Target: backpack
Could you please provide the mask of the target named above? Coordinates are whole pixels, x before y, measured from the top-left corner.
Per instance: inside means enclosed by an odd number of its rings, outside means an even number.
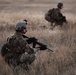
[[[51,9],[47,12],[45,14],[45,20],[49,22],[52,22],[53,20],[55,9],[54,7],[53,9]]]
[[[9,47],[7,43],[3,45],[1,49],[1,55],[4,56],[8,53],[9,53]]]
[[[11,42],[9,46],[8,42],[4,43],[6,44],[3,44],[2,48],[1,46],[1,54],[3,57],[7,54],[10,53],[10,48]],[[9,38],[7,38],[7,42],[8,41]],[[10,40],[11,40],[12,39],[10,39]]]

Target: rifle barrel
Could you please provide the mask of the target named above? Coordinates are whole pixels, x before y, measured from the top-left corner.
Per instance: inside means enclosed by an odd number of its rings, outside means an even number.
[[[48,48],[47,47],[48,50],[53,52],[53,50],[52,50]]]

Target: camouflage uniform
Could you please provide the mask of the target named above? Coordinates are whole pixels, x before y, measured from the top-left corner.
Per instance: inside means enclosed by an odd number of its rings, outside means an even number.
[[[50,9],[45,15],[45,20],[46,20],[51,23],[52,28],[52,30],[54,26],[59,25],[62,27],[63,25],[63,23],[67,23],[66,17],[62,15],[61,10],[63,7],[63,3],[58,3],[57,6],[57,8]]]
[[[54,13],[54,17],[53,17],[56,23],[60,25],[60,23],[62,26],[63,23],[64,18],[65,20],[65,16],[62,15],[61,11],[57,8],[56,8]],[[61,23],[62,23],[62,24],[61,24]]]
[[[60,19],[59,14],[61,13],[59,9],[55,8],[57,9],[54,9],[54,19]]]
[[[9,51],[10,52],[5,55],[5,59],[10,59],[8,60],[12,59],[17,62],[20,63],[18,62],[23,63],[27,63],[31,64],[35,59],[34,50],[30,48],[27,42],[26,43],[26,38],[23,38],[20,34],[19,36],[16,32],[13,36],[8,39]]]

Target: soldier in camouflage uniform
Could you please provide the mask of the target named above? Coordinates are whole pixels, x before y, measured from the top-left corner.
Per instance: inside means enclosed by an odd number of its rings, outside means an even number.
[[[57,6],[57,8],[50,9],[48,12],[48,13],[45,14],[45,19],[49,22],[50,22],[52,27],[57,26],[55,25],[59,25],[62,26],[64,22],[67,23],[65,15],[64,17],[62,13],[61,12],[61,11],[63,8],[63,3],[58,3]]]
[[[55,19],[57,25],[62,25],[64,23],[62,22],[66,22],[66,18],[67,17],[63,16],[62,12],[61,14],[61,9],[63,9],[63,3],[59,3],[57,4],[57,8],[56,8],[54,13],[55,15],[54,19]],[[64,21],[64,20],[65,20],[65,21]]]
[[[4,57],[6,62],[8,62],[8,63],[12,60],[13,60],[15,65],[17,65],[21,63],[30,64],[35,60],[35,52],[39,50],[40,49],[34,49],[30,48],[30,47],[27,42],[26,40],[28,39],[22,37],[24,36],[21,36],[27,32],[27,31],[26,27],[27,23],[28,22],[24,21],[22,22],[18,22],[16,25],[16,31],[14,35],[9,38],[8,37],[7,43],[9,47],[9,48],[8,52],[9,51]],[[12,63],[13,63],[13,62],[12,61]]]

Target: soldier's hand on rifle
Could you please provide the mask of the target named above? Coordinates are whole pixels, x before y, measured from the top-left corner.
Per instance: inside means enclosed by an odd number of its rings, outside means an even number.
[[[47,49],[47,45],[43,45],[43,44],[39,47],[41,51],[42,50],[46,50]]]
[[[66,21],[66,25],[68,23],[67,19]]]
[[[33,49],[35,53],[41,49],[39,48],[33,48]]]
[[[29,44],[26,44],[26,48],[29,49],[30,48]]]

